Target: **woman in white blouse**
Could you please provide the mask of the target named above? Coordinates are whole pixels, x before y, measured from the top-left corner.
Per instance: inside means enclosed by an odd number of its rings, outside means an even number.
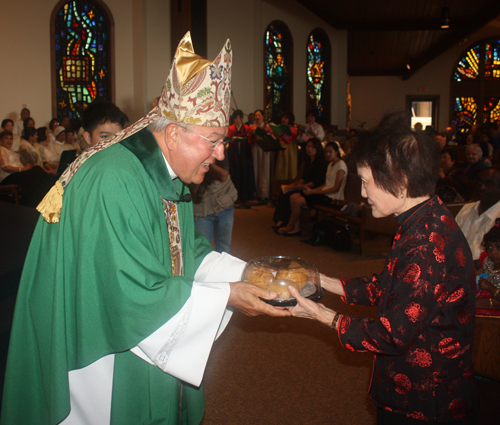
[[[291,198],[291,208],[292,212],[287,226],[279,229],[278,232],[285,236],[301,235],[299,219],[303,206],[307,205],[311,207],[319,204],[326,205],[330,204],[333,200],[344,200],[344,192],[348,171],[346,164],[341,158],[340,147],[337,142],[329,142],[326,146],[324,151],[326,159],[329,163],[324,184],[314,189],[307,187],[302,192],[303,196]]]
[[[12,150],[13,136],[10,131],[4,131],[0,133],[0,185],[7,185],[14,184],[19,186],[21,190],[20,204],[28,206],[36,207],[43,197],[53,185],[57,179],[54,175],[46,173],[41,167],[30,164],[23,165],[20,155]]]
[[[19,154],[11,149],[13,142],[13,133],[7,130],[0,133],[0,181],[3,184],[13,184],[11,183],[4,183],[4,180],[12,174],[26,171],[32,168],[32,164],[22,164]]]

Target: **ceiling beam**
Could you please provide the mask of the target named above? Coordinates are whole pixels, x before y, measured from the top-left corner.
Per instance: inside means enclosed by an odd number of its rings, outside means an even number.
[[[404,68],[402,71],[403,80],[407,80],[417,72],[421,68],[453,46],[461,42],[473,33],[484,27],[490,22],[500,16],[500,1],[494,6],[490,7],[489,11],[484,11],[472,17],[468,25],[459,31],[451,32],[449,36],[443,38],[428,48],[426,52],[413,59],[411,69]]]

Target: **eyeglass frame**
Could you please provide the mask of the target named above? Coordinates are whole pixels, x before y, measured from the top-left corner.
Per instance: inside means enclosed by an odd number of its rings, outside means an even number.
[[[224,137],[215,141],[212,140],[194,131],[187,127],[180,125],[178,126],[185,130],[193,133],[206,140],[212,144],[211,149],[213,151],[221,144],[224,142]]]

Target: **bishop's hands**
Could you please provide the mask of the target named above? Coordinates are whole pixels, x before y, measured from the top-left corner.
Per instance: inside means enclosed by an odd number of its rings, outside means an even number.
[[[247,282],[240,281],[230,283],[231,292],[229,296],[228,305],[235,307],[246,315],[251,316],[255,316],[264,314],[270,316],[281,317],[290,316],[291,314],[287,309],[274,307],[262,301],[261,298],[267,300],[271,300],[277,297],[278,293],[257,286]]]

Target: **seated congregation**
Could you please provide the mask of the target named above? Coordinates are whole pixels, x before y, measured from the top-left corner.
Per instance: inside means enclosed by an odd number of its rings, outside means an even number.
[[[125,127],[128,118],[119,108],[110,102],[104,101],[96,101],[87,107],[83,114],[83,120],[64,118],[60,121],[55,118],[51,120],[48,127],[35,127],[35,121],[30,115],[29,109],[25,108],[21,111],[21,118],[15,123],[9,118],[3,120],[1,124],[2,130],[0,134],[0,200],[10,200],[25,206],[36,207],[70,163],[88,147],[93,146],[102,140],[106,140]]]

